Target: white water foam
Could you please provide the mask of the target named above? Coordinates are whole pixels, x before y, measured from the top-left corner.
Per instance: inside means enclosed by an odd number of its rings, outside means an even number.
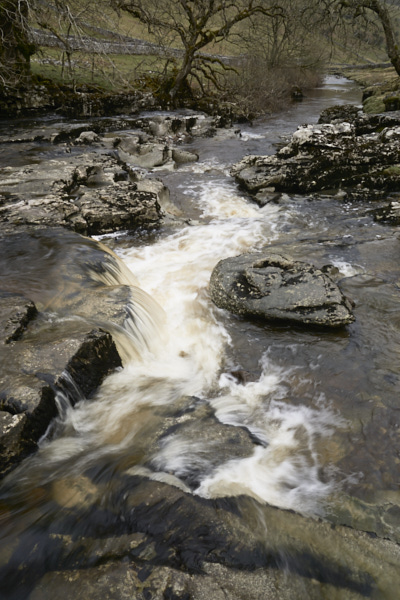
[[[258,446],[252,457],[226,462],[203,480],[196,493],[209,497],[246,493],[262,501],[307,512],[317,512],[320,499],[331,491],[330,485],[319,480],[319,465],[314,446],[316,436],[328,435],[333,431],[334,415],[322,407],[320,412],[282,402],[285,392],[283,384],[288,373],[271,364],[264,356],[260,381],[240,384],[229,375],[218,376],[229,335],[215,316],[217,312],[208,299],[207,287],[212,268],[222,258],[257,249],[273,237],[280,210],[274,205],[262,210],[232,192],[232,187],[215,183],[202,185],[187,191],[188,195],[197,194],[203,217],[212,219],[209,223],[188,227],[153,246],[122,251],[123,259],[136,275],[142,287],[162,305],[167,315],[165,347],[157,356],[157,365],[148,367],[150,378],[153,368],[164,379],[163,384],[175,382],[175,391],[167,395],[170,400],[175,392],[208,398],[221,422],[248,428],[266,447]],[[202,464],[206,473],[210,449],[205,449],[202,442],[171,436],[152,462],[161,470],[181,477]],[[139,368],[133,364],[124,371],[128,378]]]
[[[338,259],[334,258],[330,260],[331,264],[337,268],[343,277],[352,277],[361,273],[364,272],[364,269],[358,265],[354,265],[348,262]]]
[[[188,227],[149,246],[121,250],[120,255],[135,276],[141,289],[163,308],[166,317],[155,343],[149,344],[145,353],[106,380],[95,403],[81,402],[65,414],[65,436],[43,447],[44,456],[51,461],[73,458],[73,467],[78,472],[107,455],[130,456],[127,472],[140,473],[149,459],[158,472],[148,472],[152,478],[167,481],[186,489],[185,475],[195,468],[204,471],[195,493],[207,497],[240,494],[247,494],[261,501],[305,512],[318,513],[321,498],[331,491],[330,483],[320,482],[315,440],[318,436],[331,434],[334,424],[334,415],[324,408],[312,410],[302,406],[292,406],[284,401],[286,393],[285,382],[289,373],[270,362],[267,355],[262,358],[260,380],[241,384],[228,374],[220,375],[230,337],[208,295],[208,283],[212,269],[220,259],[258,249],[274,237],[279,217],[279,206],[268,206],[261,209],[238,196],[230,185],[214,181],[199,186],[189,193],[196,196],[204,222]],[[185,396],[197,396],[209,402],[215,410],[217,418],[223,423],[247,428],[259,441],[252,456],[232,461],[229,457],[215,468],[210,460],[213,449],[200,440],[186,440],[178,435],[167,438],[157,454],[148,447],[168,408],[179,404]]]
[[[195,493],[207,497],[247,494],[261,501],[302,512],[315,514],[322,513],[321,500],[332,491],[332,482],[324,482],[320,481],[319,462],[315,444],[319,438],[330,436],[338,425],[337,416],[323,405],[317,410],[302,406],[294,406],[284,401],[286,395],[285,382],[291,372],[279,368],[270,362],[267,352],[261,360],[262,372],[258,381],[240,384],[232,376],[223,374],[220,379],[221,390],[220,395],[211,401],[217,416],[221,422],[239,426],[244,426],[264,444],[256,448],[252,456],[239,460],[232,460],[220,466],[211,476],[204,479]]]

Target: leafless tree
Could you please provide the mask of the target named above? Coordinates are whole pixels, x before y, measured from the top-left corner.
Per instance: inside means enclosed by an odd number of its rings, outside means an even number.
[[[30,57],[36,49],[30,40],[29,35],[30,5],[28,0],[0,0],[0,84],[4,87],[12,87],[24,81],[29,73],[29,65]]]
[[[205,82],[209,82],[218,90],[220,73],[231,67],[217,55],[216,45],[229,37],[237,26],[256,15],[271,17],[284,14],[281,6],[273,1],[265,0],[162,0],[113,0],[113,6],[130,14],[147,26],[148,30],[162,40],[166,50],[166,56],[170,56],[176,65],[175,69],[167,84],[166,90],[173,102],[176,97],[182,97],[190,87],[190,82],[195,80],[203,91]],[[181,49],[181,56],[175,54],[171,57],[170,48]]]
[[[397,3],[384,0],[322,0],[318,2],[320,14],[342,24],[354,25],[359,26],[361,21],[365,30],[370,29],[379,25],[382,29],[384,34],[387,56],[400,77],[400,48],[397,41],[397,34],[395,24],[395,16],[394,9],[398,12],[399,8]]]
[[[101,37],[101,27],[117,32],[113,40],[117,39],[119,27],[116,13],[110,6],[110,0],[0,0],[0,86],[5,91],[16,88],[19,84],[28,82],[31,56],[37,51],[42,44],[47,45],[47,40],[51,40],[51,46],[61,49],[62,77],[66,74],[71,78],[73,73],[72,56],[77,50],[86,55],[87,69],[95,70],[102,63],[114,66],[108,54],[107,41]]]

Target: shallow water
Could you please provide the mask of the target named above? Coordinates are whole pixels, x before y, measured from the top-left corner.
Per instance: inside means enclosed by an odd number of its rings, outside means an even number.
[[[139,237],[126,234],[101,238],[124,261],[111,283],[137,285],[139,298],[131,350],[125,350],[125,368],[106,379],[94,402],[80,401],[73,410],[61,398],[62,413],[53,439],[44,439],[39,453],[4,481],[2,501],[6,524],[2,534],[4,549],[17,534],[33,537],[66,518],[68,510],[79,502],[98,505],[98,519],[115,501],[118,477],[140,475],[166,482],[204,498],[245,495],[273,505],[363,528],[361,517],[353,511],[354,502],[366,503],[373,516],[383,506],[400,510],[400,485],[398,475],[400,443],[398,355],[400,346],[400,325],[397,229],[375,223],[366,204],[348,203],[338,196],[306,197],[281,195],[277,202],[260,208],[238,189],[229,175],[229,166],[246,154],[272,154],[300,124],[316,122],[322,109],[333,104],[358,103],[361,95],[356,86],[341,78],[329,77],[324,86],[277,117],[266,118],[237,132],[219,132],[215,138],[196,140],[186,146],[200,155],[200,161],[172,172],[157,170],[155,174],[170,188],[172,201],[181,209],[188,224],[170,222],[153,235]],[[331,263],[339,269],[341,289],[354,301],[356,322],[340,331],[307,330],[293,326],[244,321],[214,307],[208,296],[208,282],[212,269],[221,258],[269,247],[320,267]],[[246,429],[256,443],[251,456],[238,457],[225,448],[220,461],[214,459],[220,448],[204,434],[177,429],[164,436],[161,445],[154,442],[154,434],[172,414],[178,414],[188,397],[196,408],[202,403],[212,406],[220,423]],[[55,282],[48,265],[59,264],[56,245],[44,252],[43,242],[31,250],[37,263],[31,277],[28,271],[21,287],[34,290],[34,299],[42,310],[60,311],[54,300],[63,288],[75,289],[77,280],[70,273],[77,253],[68,254],[65,270],[71,279]],[[11,263],[13,275],[6,273],[7,285],[18,287],[23,268],[16,255]],[[75,497],[65,492],[69,480],[74,482]],[[19,162],[27,148],[13,149]],[[28,163],[36,145],[29,142]],[[82,249],[90,257],[90,244],[83,244]],[[85,535],[85,524],[79,523],[80,535]],[[96,276],[109,285],[105,273]],[[43,148],[44,156],[55,149]]]

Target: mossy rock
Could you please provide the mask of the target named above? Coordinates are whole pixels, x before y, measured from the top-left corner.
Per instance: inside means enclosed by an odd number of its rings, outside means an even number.
[[[385,176],[396,177],[400,176],[400,165],[398,164],[394,165],[392,165],[388,167],[383,170],[383,173]]]
[[[385,108],[384,97],[383,95],[372,95],[364,101],[363,106],[363,111],[368,114],[385,112]]]
[[[383,98],[383,102],[385,107],[385,111],[395,111],[400,110],[400,95],[398,94],[389,94]]]

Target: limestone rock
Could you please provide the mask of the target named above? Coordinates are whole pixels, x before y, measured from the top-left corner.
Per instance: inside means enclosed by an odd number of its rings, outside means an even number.
[[[211,117],[201,113],[177,114],[166,114],[154,114],[147,117],[143,117],[137,120],[137,126],[152,136],[158,138],[180,139],[190,137],[210,137],[214,135],[216,130],[220,125],[218,117]]]
[[[122,264],[113,253],[97,242],[65,230],[50,229],[26,233],[22,231],[9,236],[0,237],[0,255],[6,258],[0,262],[0,283],[3,290],[0,296],[0,477],[4,476],[26,456],[37,448],[37,443],[58,413],[56,398],[61,393],[72,404],[83,398],[90,398],[108,374],[120,366],[124,347],[129,353],[128,342],[132,337],[126,330],[133,304],[133,289],[128,281],[129,271],[124,277]],[[12,291],[17,287],[21,294]]]
[[[7,198],[0,207],[0,220],[3,232],[14,232],[16,227],[27,228],[64,227],[85,235],[93,235],[114,232],[120,230],[134,230],[140,227],[153,227],[161,221],[163,214],[159,200],[159,192],[165,197],[165,188],[155,187],[140,190],[114,157],[87,153],[83,159],[78,157],[69,158],[64,161],[56,160],[22,169],[12,169],[0,184],[0,192]]]
[[[85,333],[62,335],[61,331],[55,330],[56,338],[51,342],[47,340],[33,344],[19,346],[17,341],[9,350],[7,360],[2,360],[2,367],[0,373],[0,416],[1,420],[0,437],[0,478],[6,474],[22,459],[36,449],[38,440],[43,436],[51,422],[58,413],[56,398],[57,393],[62,392],[68,396],[71,403],[85,397],[90,397],[108,374],[121,365],[121,361],[110,334],[96,329]]]
[[[389,204],[373,211],[374,219],[379,222],[388,223],[396,226],[400,225],[400,204],[399,200],[392,200]],[[400,172],[400,165],[399,170]]]
[[[354,118],[354,114],[351,123],[332,119],[332,122],[313,125],[302,126],[294,133],[289,143],[272,156],[246,156],[232,168],[231,172],[240,186],[255,195],[265,189],[293,193],[316,193],[326,190],[375,190],[377,195],[384,195],[387,191],[400,190],[400,147],[398,143],[398,119],[375,115],[369,119],[365,115]]]
[[[0,292],[0,343],[7,344],[19,338],[29,322],[36,316],[37,310],[33,302],[18,294],[4,292]]]
[[[350,303],[343,295],[335,283],[323,272],[306,263],[294,261],[286,257],[269,253],[255,253],[242,255],[220,261],[213,270],[210,282],[210,294],[213,301],[218,307],[226,309],[238,315],[261,318],[267,320],[277,320],[290,321],[310,325],[317,325],[329,327],[338,327],[346,325],[354,321]]]
[[[91,131],[83,131],[77,138],[75,141],[76,144],[88,144],[86,145],[92,144],[99,141],[99,137],[95,132]]]
[[[176,164],[180,164],[196,162],[199,160],[199,156],[196,154],[191,152],[176,148],[172,148],[172,158]]]
[[[3,574],[0,590],[13,582],[17,589],[33,600],[50,597],[97,599],[101,597],[117,600],[134,597],[158,599],[169,598],[256,600],[274,600],[278,597],[287,600],[319,599],[325,597],[340,600],[359,600],[379,594],[390,599],[394,587],[399,585],[399,546],[392,542],[341,526],[333,527],[330,523],[303,517],[296,513],[258,504],[244,497],[219,500],[208,500],[196,497],[161,483],[137,479],[125,483],[124,503],[122,507],[127,534],[114,534],[115,524],[110,516],[108,528],[98,540],[80,536],[76,539],[61,533],[41,537],[40,542],[20,539],[20,544],[28,544],[31,551],[21,574],[15,568],[12,556]],[[82,511],[86,518],[90,521],[90,513]],[[283,559],[286,569],[281,569]],[[81,561],[77,569],[77,558]]]
[[[131,140],[128,138],[123,138],[118,148],[123,151],[122,160],[128,158],[130,163],[142,168],[149,169],[162,166],[167,163],[170,158],[167,145],[161,143],[151,142],[142,144],[140,143],[135,143],[135,140]]]

